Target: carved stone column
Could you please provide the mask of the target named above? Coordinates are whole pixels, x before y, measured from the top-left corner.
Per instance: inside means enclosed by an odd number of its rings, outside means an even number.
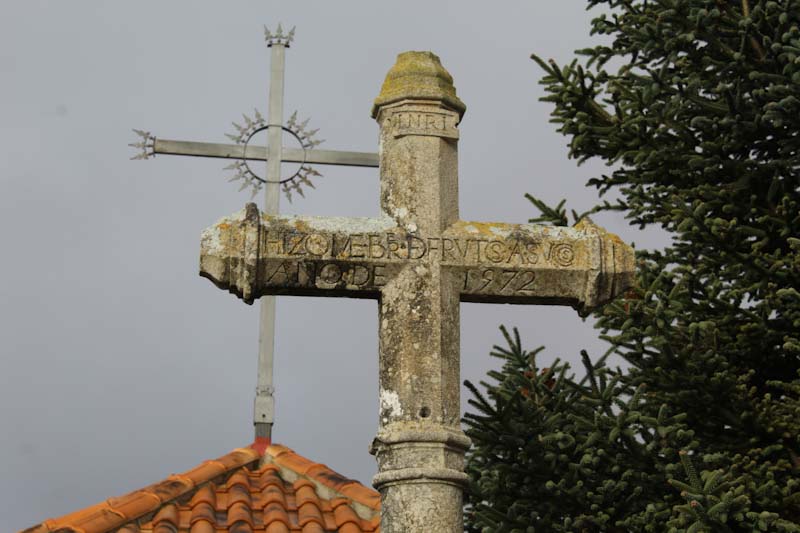
[[[382,499],[382,533],[463,533],[462,492],[467,480],[464,470],[464,455],[471,442],[460,429],[459,308],[460,280],[431,253],[425,254],[420,243],[418,261],[408,263],[381,291],[379,318],[380,428],[371,448],[380,469],[373,482]],[[381,210],[395,219],[410,237],[400,245],[414,258],[415,235],[422,244],[425,235],[439,235],[458,219],[457,126],[466,107],[456,96],[451,77],[434,54],[427,52],[407,52],[399,55],[396,65],[389,71],[372,111],[380,126]]]

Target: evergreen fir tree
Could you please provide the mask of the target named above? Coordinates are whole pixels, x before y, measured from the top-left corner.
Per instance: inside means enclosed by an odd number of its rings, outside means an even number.
[[[673,242],[667,249],[638,251],[639,288],[594,314],[610,352],[594,363],[584,353],[585,377],[577,380],[564,363],[555,361],[542,371],[540,350],[524,351],[518,338],[506,333],[508,348],[495,348],[493,354],[503,359],[503,370],[491,373],[481,390],[469,383],[477,412],[464,418],[474,445],[467,468],[472,481],[466,518],[470,531],[672,531],[705,532],[800,531],[800,0],[588,0],[589,7],[604,8],[592,23],[591,33],[605,37],[602,44],[578,52],[579,58],[564,67],[532,56],[546,74],[542,80],[559,131],[569,138],[570,156],[581,162],[596,157],[610,165],[609,173],[588,181],[602,194],[614,192],[619,200],[602,202],[594,211],[621,211],[637,227],[657,225],[670,233]],[[553,208],[532,197],[542,216],[535,220],[567,224],[563,203]],[[607,368],[607,355],[618,354],[630,364],[625,370]]]

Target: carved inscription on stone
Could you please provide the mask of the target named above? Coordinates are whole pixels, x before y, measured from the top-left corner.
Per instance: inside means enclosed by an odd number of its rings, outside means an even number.
[[[547,272],[563,271],[571,279],[579,280],[584,274],[575,269],[581,241],[545,235],[540,237],[522,233],[471,232],[458,230],[435,237],[428,237],[418,233],[407,233],[396,230],[353,233],[315,229],[301,223],[276,227],[262,226],[258,234],[258,284],[274,293],[331,291],[331,295],[346,293],[359,297],[374,297],[410,262],[438,263],[449,268],[458,281],[459,290],[467,301],[495,301],[507,296],[511,301],[540,296],[547,291],[547,285],[540,282],[548,278]]]
[[[268,230],[263,232],[262,249],[270,256],[281,256],[289,258],[315,258],[383,260],[392,261],[418,260],[429,257],[446,264],[457,263],[533,265],[546,265],[564,268],[572,266],[575,260],[575,251],[572,242],[542,242],[512,239],[428,237],[408,234],[404,235],[391,232],[379,233],[357,233],[347,234]]]
[[[429,110],[422,111],[404,110],[394,112],[387,118],[389,130],[395,138],[411,135],[435,136],[452,139],[459,139],[459,133],[456,126],[458,118],[456,114]]]
[[[494,294],[523,295],[533,294],[535,289],[536,273],[531,270],[525,270],[494,268],[481,268],[477,269],[465,269],[463,275],[464,284],[462,288],[463,292],[479,294],[481,293]]]
[[[287,289],[312,289],[362,291],[379,291],[398,270],[398,265],[374,263],[364,263],[323,260],[304,260],[270,260],[263,262],[261,274],[264,285],[272,287],[281,287]]]
[[[245,210],[221,221],[204,233],[201,272],[217,284],[250,302],[262,294],[290,294],[378,298],[412,271],[414,276],[426,276],[439,267],[444,279],[459,292],[461,301],[520,303],[541,302],[574,305],[592,305],[609,297],[632,271],[632,253],[620,247],[619,239],[588,223],[569,228],[458,221],[434,235],[409,230],[389,218],[366,219],[297,217],[262,217],[252,203]],[[626,268],[621,274],[612,269],[619,263]]]

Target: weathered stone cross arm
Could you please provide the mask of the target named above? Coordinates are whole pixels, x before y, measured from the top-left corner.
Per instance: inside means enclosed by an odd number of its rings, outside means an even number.
[[[381,217],[373,218],[286,217],[261,214],[253,203],[205,231],[202,235],[200,273],[248,302],[267,294],[282,294],[373,298],[378,299],[380,404],[378,432],[370,451],[377,456],[379,471],[372,481],[382,497],[381,528],[382,533],[463,533],[462,492],[467,483],[463,457],[470,444],[460,427],[460,301],[565,304],[581,309],[596,306],[620,294],[633,283],[633,249],[587,220],[571,228],[461,221],[458,213],[457,128],[465,109],[438,58],[429,52],[404,52],[388,74],[372,111],[380,126]]]
[[[629,286],[634,267],[632,249],[587,219],[572,228],[457,221],[435,236],[409,230],[388,215],[381,218],[328,218],[261,215],[254,203],[233,216],[224,218],[202,234],[201,274],[249,303],[261,296],[281,294],[378,298],[383,287],[396,278],[401,270],[425,264],[438,265],[457,286],[460,301],[570,305],[578,309],[591,308],[613,299]]]

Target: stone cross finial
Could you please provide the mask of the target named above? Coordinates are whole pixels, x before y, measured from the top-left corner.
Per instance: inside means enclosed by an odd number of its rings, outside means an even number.
[[[571,228],[461,221],[458,210],[457,147],[459,122],[465,109],[438,57],[426,51],[400,54],[371,110],[380,126],[381,218],[286,217],[261,214],[253,203],[202,233],[200,274],[249,302],[265,294],[281,294],[373,298],[379,301],[379,348],[380,396],[379,429],[370,451],[377,456],[379,472],[372,481],[382,494],[382,533],[463,532],[462,491],[465,485],[464,454],[471,443],[460,428],[459,311],[460,301],[571,305],[579,309],[593,307],[619,295],[633,283],[633,249],[587,220]]]

